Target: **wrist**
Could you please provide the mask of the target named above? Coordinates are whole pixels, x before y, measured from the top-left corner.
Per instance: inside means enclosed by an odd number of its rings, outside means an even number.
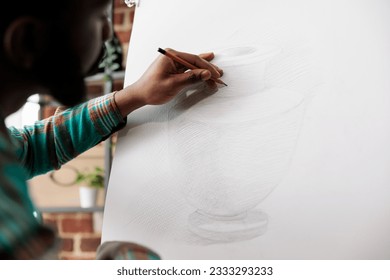
[[[123,118],[124,118],[133,111],[146,105],[146,103],[138,96],[135,88],[134,85],[130,85],[121,90],[117,91],[114,96],[114,99],[117,106]]]

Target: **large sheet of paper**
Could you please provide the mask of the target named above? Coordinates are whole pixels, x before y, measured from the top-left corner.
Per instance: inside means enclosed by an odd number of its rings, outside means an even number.
[[[386,0],[330,0],[324,1],[302,0],[242,0],[238,1],[220,0],[143,0],[137,8],[128,55],[125,84],[130,84],[138,79],[158,54],[156,49],[169,47],[182,51],[196,53],[214,51],[216,55],[214,62],[224,70],[223,80],[229,85],[212,92],[202,85],[187,89],[171,102],[161,106],[147,106],[129,114],[127,126],[119,134],[105,205],[102,241],[121,240],[136,242],[154,249],[165,259],[390,259],[390,19],[390,3]]]

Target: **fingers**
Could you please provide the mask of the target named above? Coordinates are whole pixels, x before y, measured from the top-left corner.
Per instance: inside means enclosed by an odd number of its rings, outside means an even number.
[[[203,59],[208,61],[209,62],[215,58],[215,56],[213,52],[208,52],[210,53],[205,53],[199,54],[199,58],[200,57]],[[221,77],[223,74],[223,70],[218,67],[217,65],[213,64],[212,64],[216,69],[219,73]]]
[[[138,81],[125,89],[133,93],[132,95],[118,93],[115,100],[120,103],[121,99],[125,99],[123,103],[128,105],[119,107],[122,115],[130,112],[144,105],[159,105],[164,104],[172,99],[186,87],[203,81],[211,87],[217,88],[216,83],[220,82],[219,78],[222,76],[222,70],[210,62],[214,57],[214,53],[205,53],[198,56],[193,54],[178,52],[171,49],[166,49],[149,67]],[[133,99],[133,104],[132,106],[128,100]],[[128,109],[122,110],[123,107]],[[133,106],[135,103],[138,106]]]
[[[210,52],[206,53],[199,54],[199,55],[202,59],[204,59],[208,61],[211,61],[215,57],[213,52]]]
[[[211,73],[209,70],[201,69],[194,69],[196,70],[192,70],[179,74],[177,74],[171,78],[175,80],[171,82],[177,86],[179,90],[187,86],[198,83],[202,81],[208,81],[211,77]]]
[[[214,58],[214,54],[212,52],[210,53],[205,53],[198,55],[191,54],[189,53],[179,52],[172,49],[166,49],[198,68],[203,69],[210,71],[212,77],[216,78],[220,78],[223,74],[223,71],[215,65],[209,62],[210,61]]]

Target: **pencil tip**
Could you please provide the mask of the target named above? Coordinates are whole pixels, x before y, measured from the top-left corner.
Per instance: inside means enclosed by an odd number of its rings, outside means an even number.
[[[226,86],[229,86],[225,83],[222,83]]]
[[[167,53],[166,52],[164,49],[158,48],[158,52],[162,53],[163,54]]]

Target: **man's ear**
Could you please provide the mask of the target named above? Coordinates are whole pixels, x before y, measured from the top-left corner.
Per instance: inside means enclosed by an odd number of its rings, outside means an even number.
[[[5,56],[11,64],[20,69],[27,70],[32,69],[35,62],[42,52],[46,42],[46,37],[45,26],[43,22],[37,18],[25,16],[15,19],[8,27],[5,31],[3,45]]]

